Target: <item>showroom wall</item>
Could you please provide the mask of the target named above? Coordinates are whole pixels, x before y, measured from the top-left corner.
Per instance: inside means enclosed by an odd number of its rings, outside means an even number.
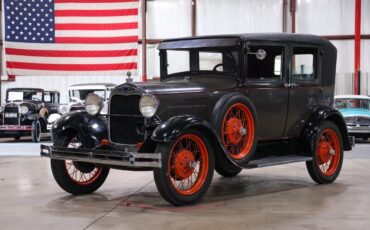
[[[227,34],[238,33],[269,32],[282,32],[282,0],[197,0],[197,18],[196,31],[197,35]],[[354,35],[355,0],[297,0],[296,25],[296,32],[323,35]],[[162,39],[187,36],[191,36],[191,0],[147,0],[147,39]],[[33,77],[17,77],[15,82],[2,82],[2,96],[6,88],[27,86],[40,87],[47,89],[59,89],[62,93],[63,102],[67,101],[66,89],[70,84],[93,82],[108,82],[121,83],[125,81],[125,76],[106,77],[102,76],[92,77],[52,77],[37,76]],[[352,80],[354,69],[354,40],[334,40],[334,45],[338,48],[337,79],[336,94],[352,93]],[[362,40],[361,57],[362,73],[361,84],[362,82],[361,93],[370,94],[368,77],[370,76],[370,40]],[[149,44],[147,48],[147,74],[149,79],[159,76],[159,59],[156,44]],[[362,34],[370,34],[370,0],[362,0]],[[141,75],[141,45],[139,45],[139,76],[135,76],[135,80],[139,80]]]

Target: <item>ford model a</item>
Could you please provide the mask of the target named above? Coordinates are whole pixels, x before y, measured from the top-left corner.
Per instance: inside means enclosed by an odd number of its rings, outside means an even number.
[[[157,82],[131,84],[127,83],[116,87],[111,93],[108,115],[100,115],[102,101],[97,95],[91,94],[86,98],[85,105],[86,111],[75,111],[64,116],[53,125],[52,134],[55,141],[53,146],[41,146],[41,156],[51,157],[51,167],[55,180],[66,191],[73,194],[84,194],[93,192],[101,186],[107,177],[110,168],[128,170],[153,170],[155,183],[161,195],[172,204],[181,205],[192,203],[203,197],[211,183],[214,171],[225,177],[234,177],[243,169],[253,168],[295,162],[305,162],[310,176],[318,184],[332,183],[340,173],[343,157],[343,150],[351,150],[345,123],[340,113],[332,107],[335,79],[336,49],[330,42],[317,36],[284,34],[249,34],[245,35],[216,36],[180,39],[163,41],[159,46],[161,70],[161,80]]]
[[[14,139],[19,140],[22,136],[31,135],[33,142],[39,142],[41,137],[41,132],[47,132],[47,119],[50,113],[57,113],[59,106],[59,92],[55,91],[44,91],[43,89],[31,88],[9,88],[6,93],[6,104],[2,107],[0,112],[2,117],[0,124],[0,137],[14,137]]]

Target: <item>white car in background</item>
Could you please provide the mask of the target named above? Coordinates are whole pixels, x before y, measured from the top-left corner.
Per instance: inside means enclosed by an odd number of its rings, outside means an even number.
[[[68,88],[69,102],[67,105],[60,105],[59,113],[55,113],[50,115],[48,121],[48,130],[50,130],[53,123],[61,117],[62,115],[75,110],[84,110],[84,105],[85,99],[90,93],[94,93],[102,98],[104,102],[101,114],[108,114],[108,102],[112,89],[117,85],[110,83],[88,83],[84,84],[80,84],[72,85]]]

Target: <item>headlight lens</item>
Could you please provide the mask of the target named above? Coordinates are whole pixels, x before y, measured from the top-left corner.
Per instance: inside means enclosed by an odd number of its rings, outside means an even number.
[[[140,100],[139,105],[140,111],[144,117],[148,118],[152,117],[156,114],[159,104],[157,98],[151,95],[143,95]]]
[[[20,109],[20,113],[22,114],[26,114],[28,111],[28,107],[25,106],[21,106]]]
[[[101,110],[103,106],[103,101],[101,97],[95,94],[92,93],[88,95],[85,100],[85,108],[88,114],[93,115],[94,115],[98,114]]]

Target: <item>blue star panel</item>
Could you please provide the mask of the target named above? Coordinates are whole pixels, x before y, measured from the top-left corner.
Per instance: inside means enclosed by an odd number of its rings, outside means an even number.
[[[54,3],[54,0],[4,0],[5,22],[5,40],[15,42],[44,43],[54,43],[55,35]]]

